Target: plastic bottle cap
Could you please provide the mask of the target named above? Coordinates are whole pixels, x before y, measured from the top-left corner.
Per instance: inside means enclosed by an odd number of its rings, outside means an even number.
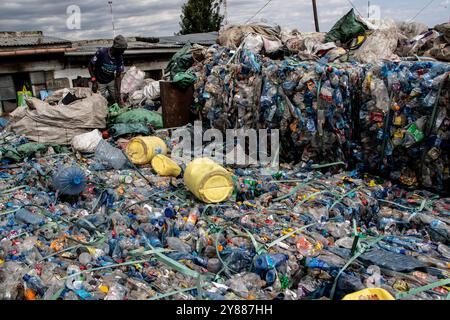
[[[81,184],[81,178],[79,176],[75,176],[77,177],[74,177],[72,181],[73,181],[73,184],[77,185]]]
[[[36,300],[36,294],[32,289],[28,288],[25,291],[24,296],[26,300]]]
[[[104,293],[108,293],[109,292],[109,288],[105,285],[101,285],[99,288],[100,291]]]
[[[169,207],[167,207],[166,209],[165,207],[164,213],[166,217],[170,218],[174,216],[175,216],[176,213],[175,210]]]

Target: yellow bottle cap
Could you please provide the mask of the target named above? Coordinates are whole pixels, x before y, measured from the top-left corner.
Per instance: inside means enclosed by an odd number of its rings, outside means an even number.
[[[108,293],[109,292],[109,288],[105,285],[100,285],[99,288],[100,291],[104,293]]]

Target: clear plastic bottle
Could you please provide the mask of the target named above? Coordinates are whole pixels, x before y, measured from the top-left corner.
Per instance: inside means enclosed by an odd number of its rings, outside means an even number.
[[[133,177],[128,175],[114,175],[111,180],[115,183],[120,184],[131,184],[133,181]]]
[[[27,210],[22,208],[17,211],[16,212],[14,216],[15,220],[29,224],[33,225],[37,225],[43,223],[44,221],[43,217],[42,217]]]
[[[46,289],[41,279],[36,276],[31,276],[27,274],[26,273],[23,277],[23,279],[26,283],[28,288],[32,289],[35,292],[39,295],[42,296],[44,295]]]
[[[128,160],[121,150],[112,146],[105,140],[101,140],[96,149],[95,153],[95,157],[99,160],[108,164],[108,165],[116,170],[119,170],[125,167],[128,161]]]
[[[185,225],[184,229],[187,231],[192,231],[200,215],[200,213],[198,208],[196,205],[190,212]]]
[[[403,145],[407,148],[411,147],[414,144],[423,140],[425,136],[424,137],[423,129],[424,129],[427,117],[423,117],[419,118],[416,122],[410,125],[406,132],[404,139]]]
[[[52,284],[54,285],[50,285],[48,289],[46,291],[43,297],[41,298],[44,300],[49,300],[61,289],[61,285]]]
[[[436,232],[443,237],[448,240],[450,239],[450,226],[444,222],[438,219],[435,219],[430,222],[430,228],[434,231]]]
[[[0,299],[5,300],[14,300],[18,298],[19,294],[20,281],[24,272],[24,268],[18,263],[14,261],[8,261],[1,265],[0,270],[0,277],[2,277],[2,283],[0,286]]]
[[[189,253],[192,251],[191,246],[184,242],[180,239],[175,237],[168,237],[166,240],[169,247],[169,248],[179,252],[185,253]]]
[[[438,245],[438,252],[447,259],[449,259],[450,261],[450,248],[442,243]]]
[[[124,300],[125,297],[127,292],[127,289],[123,286],[117,283],[110,287],[107,295],[105,298],[105,300]]]
[[[2,285],[0,288],[0,300],[14,300],[17,298],[18,292],[17,283],[11,279],[9,278],[7,279],[2,281]]]
[[[350,229],[351,231],[350,225],[346,223],[341,223],[329,222],[326,227],[327,230],[334,238],[339,239],[344,237],[351,233]]]
[[[252,273],[245,273],[237,274],[230,278],[226,283],[230,288],[233,291],[238,295],[244,298],[246,298],[256,291],[260,290],[263,285],[265,285],[265,281],[261,279],[259,275]]]
[[[431,90],[425,97],[423,100],[423,102],[424,106],[430,108],[434,106],[437,100],[438,92],[434,90]]]
[[[73,291],[80,290],[82,287],[82,282],[80,279],[80,269],[78,266],[74,265],[69,265],[67,269],[68,278],[67,278],[65,283],[67,287],[71,290],[75,290]]]
[[[164,224],[164,216],[162,210],[158,208],[151,207],[148,205],[144,205],[144,207],[149,213],[149,220],[152,225],[162,227]]]

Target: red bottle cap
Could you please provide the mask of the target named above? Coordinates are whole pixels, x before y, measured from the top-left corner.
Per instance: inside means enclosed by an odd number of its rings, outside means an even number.
[[[109,138],[109,134],[108,130],[106,130],[102,132],[102,135],[103,139],[108,139]]]

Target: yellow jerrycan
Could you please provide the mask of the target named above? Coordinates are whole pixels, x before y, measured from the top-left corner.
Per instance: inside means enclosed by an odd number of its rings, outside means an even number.
[[[188,190],[194,194],[198,199],[206,203],[217,203],[225,201],[230,197],[233,191],[233,183],[231,175],[226,169],[219,165],[209,158],[197,158],[187,165],[184,175],[184,182]]]
[[[167,176],[176,177],[180,175],[181,171],[181,169],[179,165],[174,161],[165,155],[159,154],[155,156],[154,156],[151,162],[152,168],[161,176]]]
[[[395,298],[387,291],[383,289],[379,288],[367,288],[350,294],[349,294],[345,296],[342,300],[395,300]]]
[[[167,147],[165,143],[162,139],[153,136],[145,137],[142,136],[133,138],[128,144],[126,149],[126,153],[129,159],[135,164],[141,165],[150,163],[154,156],[160,154],[167,155]]]

